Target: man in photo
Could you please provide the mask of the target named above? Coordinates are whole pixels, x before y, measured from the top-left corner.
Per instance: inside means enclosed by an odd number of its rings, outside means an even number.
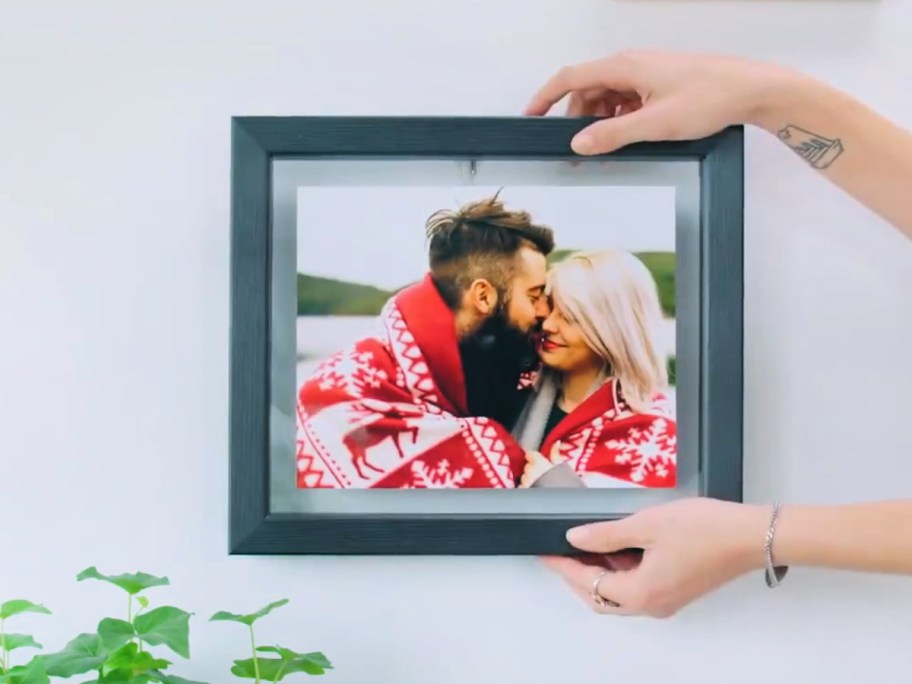
[[[527,211],[507,210],[496,195],[455,210],[438,210],[427,220],[429,270],[423,279],[396,293],[382,309],[375,332],[331,356],[299,387],[297,409],[297,484],[299,488],[514,488],[526,464],[526,453],[509,432],[523,404],[522,386],[537,366],[536,339],[549,310],[545,292],[547,257],[555,246],[551,228],[536,223]]]

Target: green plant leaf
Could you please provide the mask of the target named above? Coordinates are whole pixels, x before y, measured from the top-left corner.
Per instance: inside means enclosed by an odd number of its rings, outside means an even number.
[[[265,616],[275,609],[289,603],[289,599],[281,599],[281,600],[273,602],[253,613],[245,614],[237,614],[226,611],[217,611],[210,619],[210,621],[232,621],[241,623],[250,626],[257,620]]]
[[[164,684],[207,684],[209,683],[190,680],[174,675],[163,673],[159,671],[156,671],[152,673],[156,679]]]
[[[135,635],[135,631],[132,624],[123,620],[111,618],[104,618],[98,623],[97,633],[101,640],[102,646],[109,651],[113,651],[121,647],[132,639]]]
[[[50,684],[50,680],[42,665],[41,661],[34,657],[28,664],[11,668],[6,673],[0,674],[0,684]]]
[[[149,601],[147,597],[143,596],[138,596],[137,599],[138,602],[142,608],[147,608],[149,604]]]
[[[190,658],[189,645],[189,619],[192,614],[172,606],[164,606],[136,616],[134,623],[137,635],[151,645],[164,644],[176,653],[186,658]]]
[[[148,684],[158,681],[157,678],[150,673],[135,674],[129,670],[115,670],[96,679],[80,684]]]
[[[331,663],[325,655],[321,652],[299,653],[287,648],[279,646],[262,646],[255,649],[260,652],[269,652],[278,654],[284,660],[305,660],[319,667],[326,669],[332,669],[333,667]]]
[[[102,666],[103,678],[119,671],[127,671],[131,677],[136,677],[154,670],[165,668],[171,664],[169,661],[155,657],[147,651],[139,651],[139,646],[134,642],[130,642],[111,653]]]
[[[290,658],[257,658],[257,662],[261,680],[270,682],[283,680],[286,675],[297,673],[304,673],[312,675],[319,675],[324,674],[326,669],[332,668],[328,660],[322,653],[310,654],[296,654],[286,649],[282,650],[297,657]],[[249,678],[256,678],[256,672],[253,658],[234,661],[234,665],[231,669],[231,673],[238,677]]]
[[[27,600],[17,599],[4,602],[0,607],[0,619],[6,619],[18,614],[30,612],[34,613],[51,614],[51,611],[41,604],[36,604]]]
[[[95,670],[101,667],[107,656],[108,650],[104,648],[100,637],[96,634],[85,633],[79,635],[67,643],[64,648],[57,652],[38,657],[44,669],[49,676],[65,678]]]
[[[40,649],[44,647],[40,643],[36,642],[31,635],[24,634],[8,633],[0,636],[0,648],[4,648],[8,651],[12,651],[19,648],[28,647]]]
[[[131,595],[135,595],[144,590],[152,587],[170,585],[168,577],[158,577],[143,572],[115,575],[105,575],[101,573],[93,566],[85,569],[77,575],[77,580],[95,579],[113,584],[123,589]]]

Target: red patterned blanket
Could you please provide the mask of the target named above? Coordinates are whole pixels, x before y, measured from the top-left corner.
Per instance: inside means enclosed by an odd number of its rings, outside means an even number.
[[[524,452],[501,425],[486,418],[466,416],[466,394],[453,317],[428,277],[404,290],[389,301],[379,317],[376,335],[360,340],[326,360],[299,389],[297,408],[297,486],[301,488],[514,488],[525,463]]]

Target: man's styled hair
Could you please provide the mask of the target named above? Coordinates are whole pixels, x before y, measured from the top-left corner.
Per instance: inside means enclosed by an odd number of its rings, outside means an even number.
[[[499,293],[500,301],[505,302],[509,292],[509,285],[518,263],[518,252],[524,246],[537,250],[547,257],[554,248],[553,232],[549,227],[535,223],[527,211],[505,209],[498,192],[492,197],[465,204],[458,210],[440,210],[433,213],[426,222],[426,234],[429,245],[429,265],[431,277],[448,306],[453,310],[458,309],[463,295],[475,279],[487,279]]]

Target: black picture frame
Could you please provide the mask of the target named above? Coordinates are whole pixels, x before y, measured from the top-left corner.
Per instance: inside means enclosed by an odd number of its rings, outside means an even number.
[[[271,210],[272,162],[278,159],[303,158],[378,159],[573,159],[570,138],[593,119],[556,117],[276,117],[242,116],[231,120],[230,297],[229,554],[425,554],[528,555],[577,553],[564,539],[567,528],[607,516],[572,516],[557,514],[409,514],[359,515],[270,513],[269,503],[271,296],[270,262],[272,254]],[[697,161],[700,169],[699,451],[701,495],[736,501],[742,501],[743,171],[743,128],[737,125],[700,140],[634,144],[602,157],[615,161]]]

